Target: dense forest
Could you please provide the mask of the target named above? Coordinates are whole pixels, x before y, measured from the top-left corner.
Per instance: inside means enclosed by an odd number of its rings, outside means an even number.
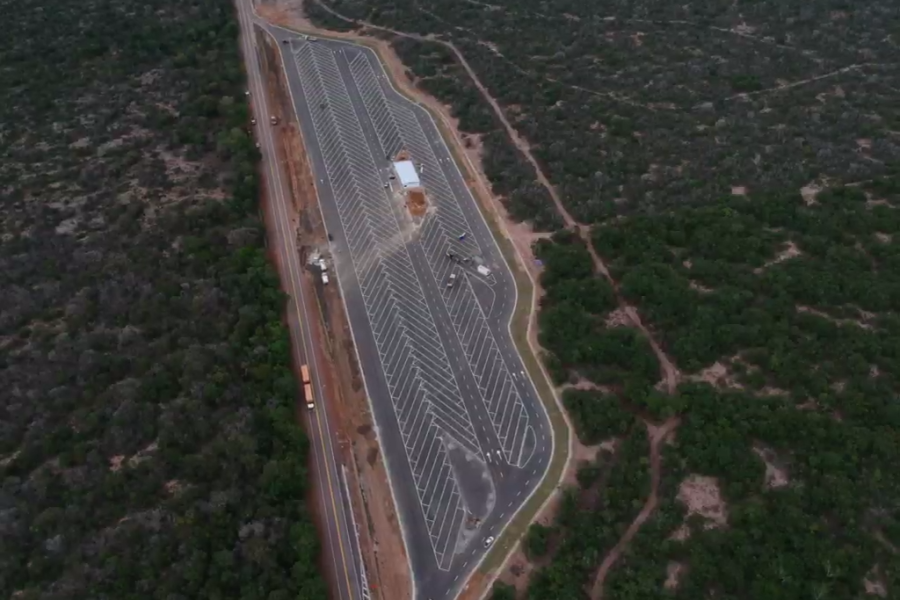
[[[677,416],[680,425],[662,451],[657,505],[603,583],[606,595],[618,599],[685,598],[859,598],[867,593],[892,597],[900,592],[900,429],[900,253],[900,177],[892,176],[851,187],[834,187],[805,198],[798,193],[726,198],[715,204],[617,220],[593,228],[593,245],[610,269],[616,288],[592,272],[591,257],[581,238],[564,230],[534,248],[544,264],[540,339],[557,382],[577,385],[564,391],[563,400],[583,445],[607,441],[595,460],[580,465],[577,488],[570,489],[552,527],[534,526],[522,543],[527,557],[539,565],[528,586],[528,599],[586,598],[600,563],[621,537],[649,495],[648,426]],[[616,296],[639,308],[644,322],[682,372],[674,395],[659,391],[660,367],[645,337],[616,316]],[[513,589],[500,584],[494,598],[513,598]]]
[[[896,38],[900,6],[884,0],[854,5],[843,0],[767,2],[708,0],[699,3],[466,0],[320,0],[341,15],[428,39],[390,38],[422,87],[453,107],[463,130],[488,136],[499,129],[492,111],[446,43],[459,50],[524,140],[575,220],[592,227],[560,231],[533,247],[543,266],[539,341],[581,442],[596,450],[596,459],[582,462],[552,524],[532,526],[521,547],[532,568],[523,590],[498,582],[493,600],[608,598],[834,599],[900,596],[900,260],[900,47]],[[532,175],[489,174],[515,216],[553,230],[557,221],[505,191],[535,185]],[[346,27],[312,0],[310,16],[326,25]]]
[[[234,6],[226,0],[89,0],[77,3],[42,0],[11,11],[0,42],[0,321],[0,594],[4,598],[141,599],[216,598],[321,600],[327,592],[317,571],[318,543],[305,501],[307,442],[295,419],[295,387],[289,367],[289,340],[281,321],[284,299],[264,251],[264,231],[258,216],[255,146],[250,136]]]
[[[832,182],[852,183],[883,175],[887,164],[900,160],[900,107],[895,99],[900,85],[900,43],[896,38],[900,12],[897,3],[884,0],[853,4],[844,0],[786,1],[706,0],[684,4],[653,0],[631,3],[616,2],[473,0],[308,0],[310,16],[327,26],[342,26],[316,5],[319,1],[347,17],[452,43],[464,56],[528,144],[577,221],[592,224],[613,215],[710,202],[734,191],[775,192],[793,190],[824,178]],[[414,75],[424,78],[424,87],[457,110],[469,131],[489,136],[496,130],[483,100],[477,105],[466,77],[437,44],[397,39],[395,44]],[[514,176],[506,185],[518,185],[520,200],[504,192],[514,214],[525,215],[537,195],[528,192],[535,178]],[[516,151],[498,142],[485,149],[503,156]],[[545,228],[550,218],[537,209]]]

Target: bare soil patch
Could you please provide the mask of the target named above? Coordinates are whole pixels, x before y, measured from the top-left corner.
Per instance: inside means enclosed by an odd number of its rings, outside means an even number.
[[[612,393],[612,389],[606,386],[595,383],[582,377],[581,377],[574,383],[564,383],[559,389],[562,391],[569,389],[583,390],[594,390],[606,394]]]
[[[861,312],[862,319],[838,318],[832,316],[824,312],[811,307],[800,305],[796,305],[796,311],[803,313],[812,314],[828,320],[838,325],[851,324],[870,331],[874,327],[866,321],[874,319],[876,315],[872,313],[865,313]]]
[[[604,323],[605,327],[609,329],[619,327],[627,327],[631,325],[629,317],[626,311],[622,308],[611,311],[606,317]]]
[[[698,515],[707,521],[705,528],[709,529],[721,527],[727,525],[727,506],[721,495],[717,481],[712,477],[697,475],[691,475],[680,483],[677,499],[686,506],[688,515]]]
[[[517,600],[523,600],[526,596],[531,577],[536,567],[525,555],[520,542],[516,547],[513,553],[509,559],[505,570],[498,579],[502,582],[515,587],[515,596]]]
[[[743,385],[738,382],[725,363],[717,361],[712,365],[702,370],[695,375],[689,376],[688,379],[695,381],[701,381],[709,384],[719,389],[743,389]]]
[[[766,466],[764,486],[767,489],[775,489],[787,486],[790,482],[787,469],[774,450],[761,444],[755,444],[753,448],[754,453],[764,462]]]
[[[802,187],[800,190],[801,197],[808,206],[817,205],[816,196],[824,189],[821,183],[814,181]]]
[[[682,523],[667,539],[682,542],[688,540],[690,537],[691,531],[689,527],[686,523]]]
[[[123,455],[115,455],[109,459],[110,465],[110,470],[114,472],[118,472],[122,467],[122,463],[126,457]]]
[[[801,255],[802,253],[793,241],[787,241],[783,250],[773,259],[767,262],[761,267],[756,268],[753,272],[756,274],[762,273],[765,269],[782,262]]]
[[[699,283],[695,281],[691,280],[689,283],[689,288],[701,294],[706,294],[713,293],[715,290]]]
[[[423,216],[427,209],[427,203],[424,191],[420,188],[414,188],[408,190],[406,194],[406,206],[411,216],[419,218]]]
[[[667,565],[666,575],[666,579],[664,583],[664,589],[669,590],[677,589],[679,584],[679,580],[686,568],[683,562],[670,561]]]
[[[888,597],[887,587],[884,581],[883,575],[881,572],[880,565],[876,564],[869,571],[864,578],[863,583],[865,591],[867,595],[872,595],[884,598]]]

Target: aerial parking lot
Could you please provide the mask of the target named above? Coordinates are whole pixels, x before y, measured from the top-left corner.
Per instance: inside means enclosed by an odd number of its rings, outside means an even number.
[[[279,39],[291,93],[311,163],[334,264],[408,548],[417,598],[439,600],[453,597],[492,541],[539,483],[549,463],[552,448],[550,424],[511,340],[508,325],[516,300],[515,283],[478,208],[429,114],[393,90],[375,54],[366,48],[343,42],[312,40],[272,27],[269,31]]]

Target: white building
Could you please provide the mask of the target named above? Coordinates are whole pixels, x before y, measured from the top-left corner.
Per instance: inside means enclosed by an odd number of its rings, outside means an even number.
[[[401,184],[402,188],[417,187],[421,185],[417,171],[413,162],[408,160],[404,160],[402,161],[397,161],[392,163],[394,169]]]

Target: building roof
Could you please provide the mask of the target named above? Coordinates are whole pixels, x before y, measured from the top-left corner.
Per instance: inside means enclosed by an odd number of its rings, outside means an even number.
[[[412,161],[406,160],[402,161],[397,161],[392,164],[403,187],[412,187],[419,186],[420,182],[418,174]]]

